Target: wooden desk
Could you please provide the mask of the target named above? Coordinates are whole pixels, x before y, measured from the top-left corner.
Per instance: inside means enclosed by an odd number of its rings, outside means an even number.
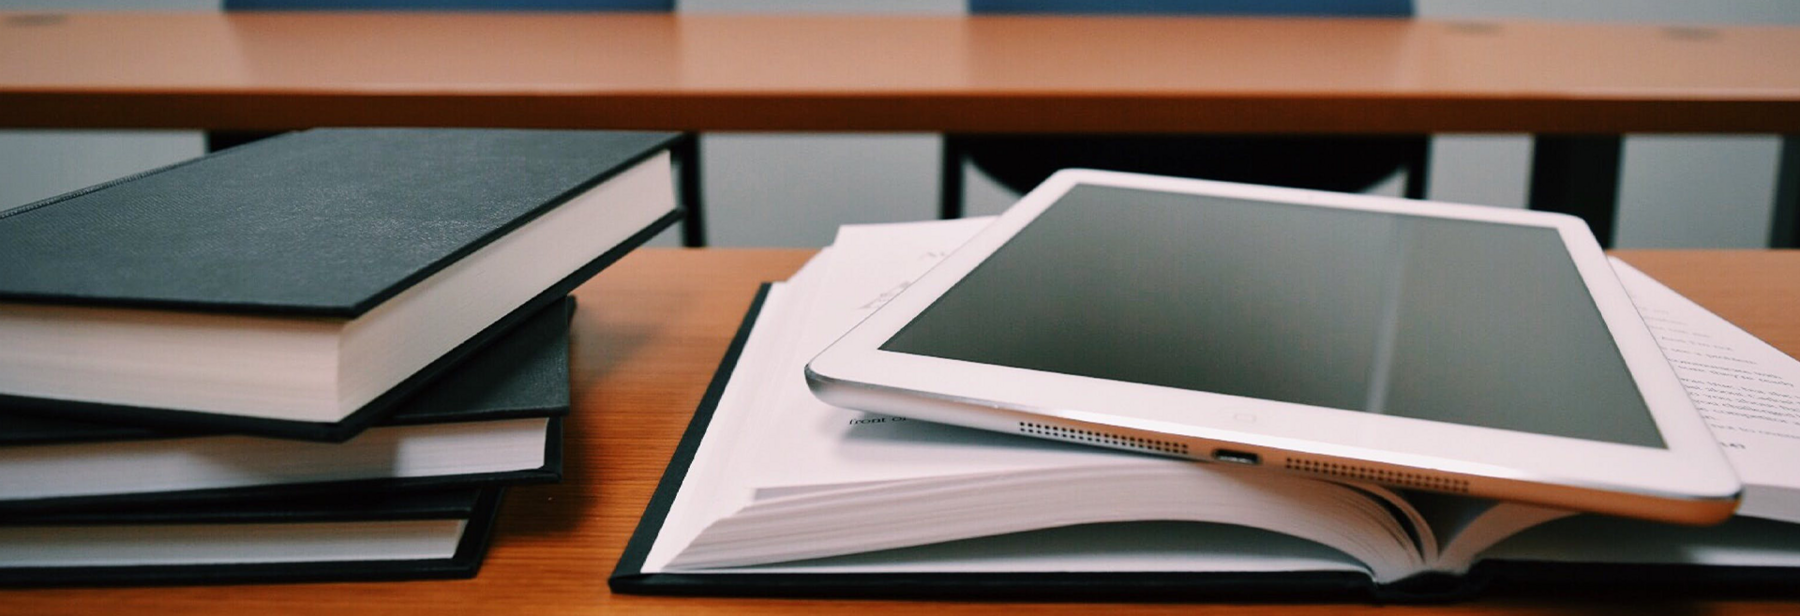
[[[1800,27],[1721,27],[1473,21],[1000,16],[969,17],[632,15],[628,14],[212,13],[0,13],[0,128],[185,128],[259,130],[335,126],[480,126],[700,130],[1178,133],[1367,133],[1536,132],[1531,207],[1581,215],[1610,243],[1623,132],[1728,132],[1800,134],[1800,63],[1781,59],[1800,57]],[[1770,244],[1800,246],[1800,137],[1786,141]],[[945,174],[946,211],[960,211],[960,175]],[[687,228],[689,246],[703,239],[697,215]]]
[[[357,584],[0,591],[0,613],[33,615],[190,612],[224,614],[305,612],[339,614],[430,614],[699,613],[744,614],[825,610],[858,614],[1013,612],[1016,606],[984,604],[671,598],[609,595],[605,582],[760,281],[786,278],[812,254],[801,250],[708,250],[645,249],[626,258],[579,291],[572,365],[576,408],[568,426],[566,479],[559,485],[515,489],[509,493],[493,549],[479,578],[464,581]],[[1634,264],[1790,354],[1800,354],[1800,252],[1633,252],[1622,253]],[[1800,604],[1762,601],[1671,601],[1660,599],[1621,605],[1618,598],[1589,598],[1570,601],[1514,598],[1437,607],[1204,605],[1208,612],[1241,614],[1442,613],[1494,613],[1509,611],[1563,614],[1605,610],[1611,613],[1794,613]],[[1107,613],[1194,612],[1195,606],[1106,606]],[[1033,605],[1031,613],[1089,613],[1094,605]]]
[[[1100,17],[688,16],[615,14],[235,13],[0,13],[0,127],[275,129],[336,125],[514,126],[709,130],[1025,132],[1253,132],[1408,133],[1488,131],[1548,133],[1701,132],[1800,133],[1800,63],[1780,59],[1800,57],[1800,27],[1682,27],[1534,22]]]

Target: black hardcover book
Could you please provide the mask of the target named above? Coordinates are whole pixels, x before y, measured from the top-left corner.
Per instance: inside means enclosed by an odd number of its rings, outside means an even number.
[[[363,581],[473,577],[478,572],[491,538],[503,489],[490,488],[376,495],[352,495],[317,498],[240,501],[202,505],[162,503],[122,510],[80,514],[58,513],[0,520],[0,586],[78,586]]]
[[[152,427],[203,428],[297,439],[342,441],[389,413],[401,399],[509,327],[554,301],[677,219],[667,150],[678,134],[579,131],[395,129],[323,129],[290,134],[0,212],[0,338],[0,403],[19,412]]]
[[[1490,594],[1588,593],[1602,596],[1651,592],[1684,596],[1792,596],[1798,588],[1791,583],[1800,568],[1800,525],[1742,517],[1709,529],[1591,516],[1563,517],[1520,532],[1464,572],[1425,572],[1383,582],[1354,557],[1296,537],[1245,526],[1151,519],[1014,532],[939,543],[757,565],[661,569],[646,565],[669,527],[679,499],[770,291],[766,285],[748,312],[607,583],[615,593],[659,595],[834,598],[1114,601],[1197,600],[1443,602]],[[800,545],[858,534],[880,535],[888,522],[872,524],[851,509],[844,518],[817,522],[801,536],[730,532],[766,548],[772,535]],[[774,506],[749,514],[769,518],[789,517],[792,512],[779,510],[805,494],[786,491]],[[1069,482],[1065,503],[1088,496]],[[826,492],[843,501],[851,486],[836,485]],[[938,501],[955,501],[953,490],[932,494]],[[974,510],[1004,516],[992,503]],[[926,517],[921,525],[945,524],[943,519]],[[950,440],[960,428],[950,428],[938,436]],[[1261,512],[1265,516],[1282,516],[1278,507]],[[998,494],[1004,486],[993,484],[983,490]],[[1208,561],[1210,569],[1182,561]]]
[[[559,481],[562,467],[561,424],[570,407],[568,360],[570,322],[576,300],[567,298],[535,314],[408,399],[382,423],[344,444],[316,443],[193,431],[169,431],[0,412],[0,521],[33,511],[133,507],[149,502],[237,500],[270,495],[409,490]]]

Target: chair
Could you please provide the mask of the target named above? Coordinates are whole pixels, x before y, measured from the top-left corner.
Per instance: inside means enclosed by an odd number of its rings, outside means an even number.
[[[1406,197],[1424,198],[1429,148],[1429,135],[1369,136],[1283,135],[944,135],[941,216],[949,219],[963,215],[963,167],[965,160],[1003,185],[1023,194],[1060,168],[1083,167],[1351,192],[1363,191],[1401,169],[1407,170]],[[1410,17],[1413,13],[1412,0],[970,0],[970,13],[1045,13],[1379,17]]]
[[[625,11],[672,12],[675,0],[324,0],[224,0],[223,7],[226,11],[384,10],[395,11]],[[705,238],[701,204],[699,149],[697,137],[684,140],[673,152],[679,162],[679,193],[685,216],[682,222],[683,245],[690,247],[705,246]],[[207,151],[217,151],[270,136],[276,133],[228,131],[210,131],[207,135]]]

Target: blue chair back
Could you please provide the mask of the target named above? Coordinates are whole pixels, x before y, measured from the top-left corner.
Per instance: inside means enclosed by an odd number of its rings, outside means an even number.
[[[243,10],[247,11],[264,10],[386,10],[403,11],[407,10],[428,11],[655,11],[666,12],[674,10],[674,0],[523,0],[513,1],[491,0],[224,0],[223,7],[226,11]]]
[[[1411,17],[1414,13],[1413,0],[969,0],[970,13],[1036,13],[1182,15],[1303,16],[1338,17]]]

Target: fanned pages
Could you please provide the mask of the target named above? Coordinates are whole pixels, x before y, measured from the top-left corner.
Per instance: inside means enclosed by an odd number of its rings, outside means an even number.
[[[1800,524],[1800,442],[1800,363],[1625,263],[1614,258],[1614,267],[1638,308],[1747,489],[1738,514]]]

